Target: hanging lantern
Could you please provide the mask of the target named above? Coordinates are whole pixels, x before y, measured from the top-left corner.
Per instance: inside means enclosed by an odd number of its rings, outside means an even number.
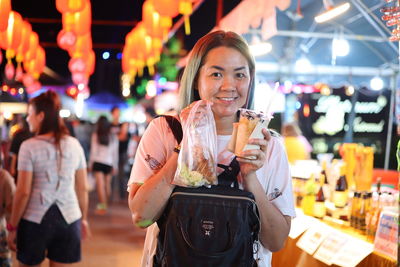
[[[82,11],[78,12],[71,12],[63,13],[62,16],[62,21],[63,29],[67,31],[72,31],[77,35],[83,35],[89,33],[90,33],[91,27],[91,7],[90,2],[87,2],[84,9]]]
[[[16,12],[12,11],[11,11],[8,18],[8,26],[6,30],[5,44],[5,48],[14,51],[14,54],[17,48],[21,42],[22,30],[22,18],[20,14]]]
[[[34,82],[34,79],[32,75],[28,73],[25,73],[23,76],[23,80],[22,78],[23,84],[26,88],[27,87],[31,86]]]
[[[28,86],[26,86],[26,91],[28,94],[32,94],[37,91],[41,88],[41,83],[38,81],[33,80],[32,84],[31,84]]]
[[[192,4],[191,0],[180,0],[179,3],[179,11],[184,17],[184,23],[185,33],[186,35],[190,35],[190,22],[189,18],[192,13],[193,9],[192,8]]]
[[[83,58],[79,57],[80,58],[71,58],[69,61],[68,67],[71,73],[78,72],[85,72],[87,67],[87,66]]]
[[[91,50],[92,50],[92,40],[91,35],[90,33],[86,33],[88,34],[78,36],[75,44],[68,52],[70,56],[71,57],[76,58],[81,57],[87,53]]]
[[[156,12],[157,12],[162,16],[166,16],[172,18],[178,15],[179,13],[179,1],[177,0],[152,0],[152,3]]]
[[[75,33],[71,31],[67,31],[63,29],[58,33],[57,38],[57,43],[60,48],[67,51],[71,49],[72,49],[76,42],[76,40],[77,38]]]
[[[85,7],[88,1],[86,0],[56,0],[56,6],[57,10],[61,13],[72,12],[77,12],[82,11]]]
[[[8,80],[12,80],[14,78],[15,72],[15,68],[11,61],[8,61],[5,67],[5,75]]]
[[[16,54],[16,61],[18,62],[22,62],[24,58],[24,56],[29,49],[30,40],[30,37],[32,30],[30,23],[26,21],[23,21],[22,26],[21,42],[17,49]]]
[[[77,85],[80,84],[88,84],[88,78],[85,73],[81,72],[76,72],[72,73],[72,79],[73,83]]]
[[[93,50],[91,50],[87,55],[86,62],[87,68],[86,72],[88,76],[92,75],[94,73],[95,67],[95,54]]]
[[[24,72],[23,74],[23,69],[20,62],[16,64],[18,65],[17,66],[15,76],[15,80],[19,82],[21,82],[23,78]]]
[[[7,28],[8,24],[8,20],[9,14],[11,11],[11,0],[0,0],[0,31],[5,31]]]
[[[43,71],[45,66],[45,53],[44,49],[40,46],[38,46],[35,58],[30,60],[30,61],[24,63],[25,70],[29,73],[35,78],[33,79],[38,79],[40,75]]]
[[[25,53],[24,58],[24,62],[27,62],[36,57],[37,48],[39,45],[39,41],[38,36],[36,32],[32,31],[29,37],[29,47],[27,52]]]

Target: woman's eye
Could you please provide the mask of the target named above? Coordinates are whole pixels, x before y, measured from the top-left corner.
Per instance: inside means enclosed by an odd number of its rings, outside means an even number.
[[[222,74],[220,73],[212,73],[211,76],[214,77],[222,77]]]
[[[247,76],[243,73],[238,73],[237,72],[236,77],[241,79],[246,77]]]

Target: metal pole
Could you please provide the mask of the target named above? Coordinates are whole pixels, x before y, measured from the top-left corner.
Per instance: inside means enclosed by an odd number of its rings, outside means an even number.
[[[387,135],[386,142],[385,158],[384,163],[384,168],[386,171],[389,167],[390,155],[391,145],[392,133],[394,121],[394,115],[393,117],[394,109],[394,103],[396,87],[396,79],[400,82],[397,77],[399,75],[395,74],[396,75],[392,76],[390,87],[390,93],[391,91],[390,97],[390,101],[389,114]]]

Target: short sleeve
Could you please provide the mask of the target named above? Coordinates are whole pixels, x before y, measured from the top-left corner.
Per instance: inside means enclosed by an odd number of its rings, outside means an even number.
[[[265,182],[267,197],[282,213],[284,215],[295,217],[295,212],[293,195],[292,188],[292,181],[289,164],[283,143],[281,137],[273,137],[268,145],[267,152],[267,163],[266,163],[263,176],[267,178]]]
[[[31,148],[33,147],[29,145],[29,140],[24,142],[23,142],[20,148],[18,155],[18,167],[17,165],[18,171],[28,171],[32,172],[33,170],[33,160]]]
[[[164,117],[160,117],[155,119],[150,123],[141,139],[135,156],[135,160],[132,168],[128,186],[133,183],[137,183],[142,184],[150,177],[160,170],[165,164],[168,158],[174,153],[173,150],[177,143]]]

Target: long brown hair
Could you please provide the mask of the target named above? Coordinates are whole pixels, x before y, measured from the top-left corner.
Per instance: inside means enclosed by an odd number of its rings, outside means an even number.
[[[55,144],[58,149],[60,148],[60,141],[63,136],[69,134],[68,130],[64,123],[63,119],[59,115],[61,107],[61,102],[59,97],[54,91],[50,90],[43,93],[38,96],[33,98],[29,101],[29,105],[31,105],[34,107],[36,114],[43,112],[44,116],[43,120],[38,130],[37,134],[42,134],[53,133],[55,140]]]

